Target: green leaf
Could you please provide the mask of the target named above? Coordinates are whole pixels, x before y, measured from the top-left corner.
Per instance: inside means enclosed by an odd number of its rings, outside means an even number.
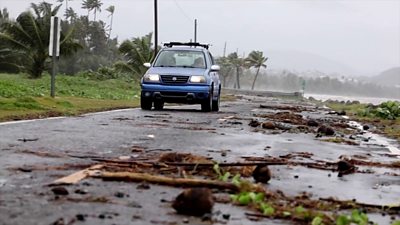
[[[251,198],[248,194],[244,194],[240,196],[239,196],[238,200],[239,204],[243,205],[247,205],[250,204],[251,200]]]
[[[231,172],[227,172],[222,176],[220,176],[220,180],[224,181],[224,182],[228,181],[229,178],[231,174],[229,173]]]
[[[269,216],[270,216],[274,215],[275,211],[275,209],[273,207],[266,203],[261,203],[260,204],[259,203],[260,209],[264,215]]]
[[[285,217],[291,216],[291,212],[285,211],[281,214]]]
[[[213,167],[213,169],[215,172],[216,173],[220,176],[222,176],[219,165],[217,164],[216,163]]]
[[[252,201],[254,201],[256,197],[256,194],[253,192],[249,192],[248,194]]]
[[[232,183],[237,186],[240,186],[240,181],[241,183],[240,178],[240,174],[236,174],[232,179]]]
[[[260,193],[262,192],[258,193],[257,193],[254,199],[254,202],[259,203],[257,202],[262,202],[264,199],[265,198],[264,193]]]
[[[323,221],[321,217],[317,216],[318,217],[314,217],[313,221],[312,219],[311,225],[323,225]]]
[[[336,220],[336,225],[349,225],[351,222],[349,218],[347,217],[349,216],[344,215],[340,215]]]
[[[237,202],[239,197],[238,195],[232,194],[231,193],[230,198],[231,200],[235,202]]]
[[[303,206],[297,206],[295,209],[295,213],[297,214],[301,214],[305,212],[306,211]]]

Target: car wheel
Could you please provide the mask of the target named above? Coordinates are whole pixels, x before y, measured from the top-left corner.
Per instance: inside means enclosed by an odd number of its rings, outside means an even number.
[[[217,100],[213,100],[212,103],[212,111],[218,112],[219,110],[220,100],[220,96],[218,96]]]
[[[144,110],[151,110],[152,106],[152,102],[151,99],[147,98],[141,96],[141,108]]]
[[[213,96],[212,98],[213,94],[212,96],[213,91],[211,90],[207,99],[205,99],[203,103],[201,105],[201,110],[205,112],[210,112],[212,108]]]
[[[154,101],[154,106],[155,110],[162,110],[164,106],[164,102],[162,101]]]

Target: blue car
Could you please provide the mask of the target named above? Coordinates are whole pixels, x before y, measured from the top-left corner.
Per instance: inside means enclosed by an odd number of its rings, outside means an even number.
[[[201,104],[201,109],[206,112],[213,111],[219,111],[220,98],[221,92],[221,83],[219,77],[220,66],[216,65],[212,56],[208,49],[210,47],[206,44],[192,43],[169,42],[171,43],[165,43],[163,48],[159,51],[155,59],[152,64],[146,62],[144,65],[149,68],[141,80],[141,108],[144,110],[151,110],[153,106],[155,110],[162,110],[165,102],[170,103]]]

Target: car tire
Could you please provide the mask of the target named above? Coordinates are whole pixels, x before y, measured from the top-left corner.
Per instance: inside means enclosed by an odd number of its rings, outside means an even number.
[[[213,96],[212,98],[213,94],[212,96],[213,91],[211,90],[209,94],[207,99],[204,100],[204,102],[202,102],[201,106],[201,110],[205,112],[210,112],[212,110]]]
[[[141,109],[146,110],[151,110],[152,106],[152,102],[151,99],[147,98],[141,96]]]
[[[213,100],[212,103],[212,111],[218,112],[219,111],[220,101],[220,96],[219,94],[217,100]]]
[[[154,101],[154,106],[155,110],[163,110],[164,104],[164,102],[162,101]]]

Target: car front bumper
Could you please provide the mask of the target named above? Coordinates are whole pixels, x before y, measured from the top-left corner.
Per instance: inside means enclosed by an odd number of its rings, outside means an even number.
[[[141,94],[142,97],[151,99],[152,101],[157,100],[165,102],[174,103],[184,103],[195,104],[200,103],[209,97],[210,87],[207,85],[183,85],[175,86],[156,84],[141,84],[142,89]]]

